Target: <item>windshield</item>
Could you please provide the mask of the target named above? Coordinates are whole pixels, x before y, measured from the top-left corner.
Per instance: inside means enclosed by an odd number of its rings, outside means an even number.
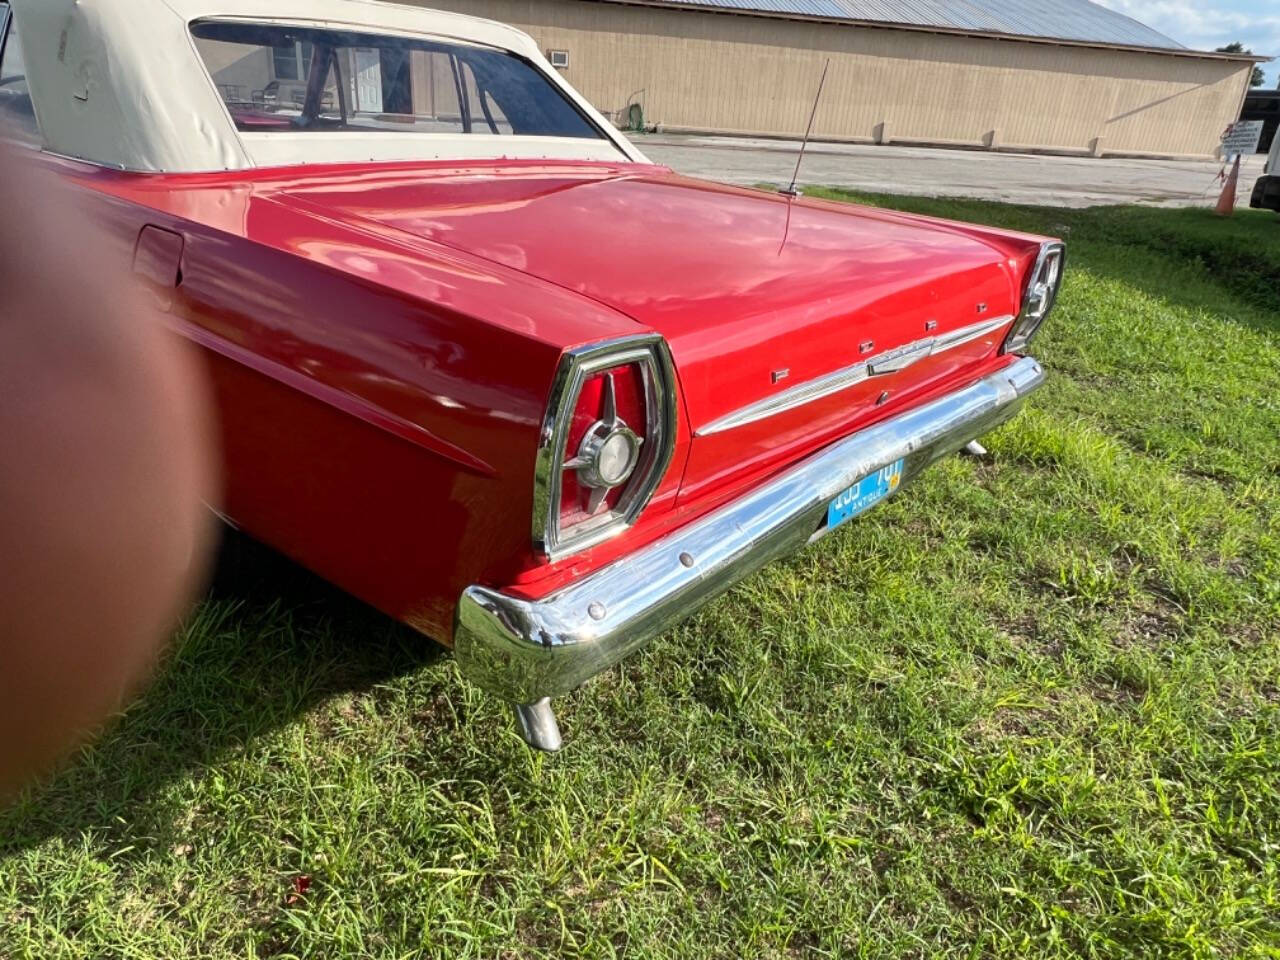
[[[191,25],[196,47],[238,129],[249,132],[338,131],[541,136],[601,140],[605,137],[543,73],[527,61],[503,50],[442,41],[289,26],[203,21]]]

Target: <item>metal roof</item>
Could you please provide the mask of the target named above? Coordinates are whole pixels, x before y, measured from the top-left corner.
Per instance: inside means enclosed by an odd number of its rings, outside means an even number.
[[[1185,46],[1127,16],[1087,0],[657,0],[664,5],[714,8],[777,16],[796,16],[1029,37],[1110,45],[1185,50]]]

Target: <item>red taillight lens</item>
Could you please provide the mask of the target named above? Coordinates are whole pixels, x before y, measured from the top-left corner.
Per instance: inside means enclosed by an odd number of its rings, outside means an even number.
[[[590,374],[585,380],[574,408],[572,423],[566,445],[567,457],[572,457],[589,427],[605,415],[606,381],[612,381],[617,416],[642,438],[646,435],[647,423],[646,396],[643,367],[637,362]]]
[[[534,538],[543,551],[552,557],[599,542],[633,523],[656,488],[669,463],[674,441],[674,380],[664,342],[651,336],[592,346],[567,354],[560,368],[544,428],[535,489]]]
[[[585,380],[575,406],[561,463],[566,464],[562,481],[560,511],[560,527],[562,534],[602,513],[616,508],[642,454],[647,428],[646,392],[643,366],[633,363],[592,374]],[[603,476],[592,476],[588,470],[592,444],[589,434],[603,424],[606,431],[614,424],[631,432],[638,443],[631,452],[632,461],[624,471],[603,471]],[[627,447],[626,438],[613,442],[612,447]],[[610,447],[604,453],[612,454],[611,465],[620,459]],[[607,443],[609,434],[605,433],[602,442]]]

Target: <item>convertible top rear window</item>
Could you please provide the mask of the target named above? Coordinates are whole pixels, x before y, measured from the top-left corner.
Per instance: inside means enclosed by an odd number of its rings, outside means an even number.
[[[604,139],[602,132],[534,65],[508,52],[487,47],[407,37],[279,25],[200,21],[191,26],[196,47],[238,129],[254,133],[328,131],[509,135]]]

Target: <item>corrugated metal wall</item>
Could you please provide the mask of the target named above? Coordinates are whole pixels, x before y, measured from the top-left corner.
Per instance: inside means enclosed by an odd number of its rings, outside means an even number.
[[[1013,36],[1076,40],[1115,45],[1186,49],[1175,40],[1118,11],[1100,5],[1092,0],[663,0],[667,3],[779,14],[789,14],[877,24],[902,24]]]
[[[1251,68],[1247,63],[901,30],[567,0],[424,0],[423,4],[509,22],[530,33],[543,48],[569,51],[567,79],[604,112],[621,111],[633,97],[643,104],[647,120],[671,127],[745,134],[802,135],[825,59],[832,59],[828,82],[815,127],[816,137],[987,145],[994,141],[1000,147],[1204,156],[1213,153],[1222,129],[1236,117]]]

